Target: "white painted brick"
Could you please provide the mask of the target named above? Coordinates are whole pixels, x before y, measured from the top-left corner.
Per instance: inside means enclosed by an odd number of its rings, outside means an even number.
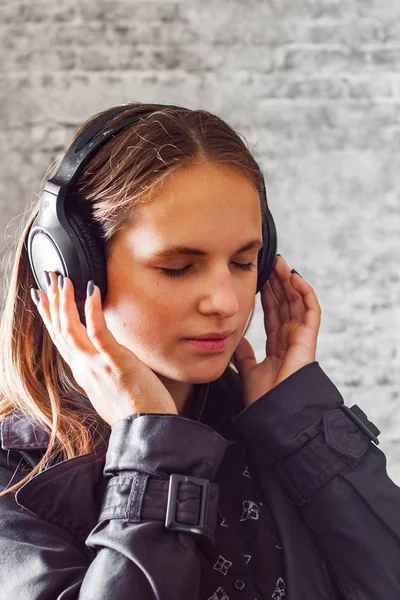
[[[0,3],[0,24],[9,23],[17,23],[25,27],[27,23],[54,22],[68,22],[74,19],[78,14],[78,0],[63,0],[63,2],[51,2],[48,0],[35,0],[35,2],[31,2],[27,0],[16,0],[11,2],[8,1]]]

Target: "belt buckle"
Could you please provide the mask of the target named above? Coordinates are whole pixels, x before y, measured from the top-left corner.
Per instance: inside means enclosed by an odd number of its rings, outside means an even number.
[[[165,526],[167,529],[198,534],[199,535],[206,535],[206,520],[208,505],[208,493],[210,483],[208,479],[173,473],[170,475],[168,495],[167,511],[166,515]],[[200,520],[197,525],[178,523],[176,520],[176,512],[178,493],[178,487],[180,482],[184,483],[188,482],[196,484],[201,487]]]

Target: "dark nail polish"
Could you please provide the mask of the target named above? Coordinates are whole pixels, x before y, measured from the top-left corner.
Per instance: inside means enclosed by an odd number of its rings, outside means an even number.
[[[40,299],[37,291],[35,288],[31,288],[30,290],[32,299],[36,305],[36,307],[39,303]]]
[[[48,271],[44,271],[45,278],[47,283],[47,289],[51,284],[51,279],[49,275],[49,272]]]
[[[294,268],[293,270],[292,268],[291,273],[296,273],[297,274],[302,278],[303,278],[300,273],[298,273]]]
[[[64,282],[64,276],[61,274],[59,274],[58,279],[58,287],[60,292],[62,291]]]
[[[276,253],[276,256],[280,256],[282,255],[278,253],[277,255]]]
[[[89,280],[87,287],[87,297],[90,297],[92,295],[94,287],[94,283],[93,280]]]

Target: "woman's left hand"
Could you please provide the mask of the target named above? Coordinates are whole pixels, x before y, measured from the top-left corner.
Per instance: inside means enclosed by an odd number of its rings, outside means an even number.
[[[258,365],[252,346],[246,338],[242,338],[233,355],[233,359],[242,381],[245,407],[249,406],[274,387],[302,367],[315,361],[316,354],[317,338],[321,320],[321,308],[315,293],[311,286],[298,274],[292,273],[284,259],[278,254],[271,275],[261,290],[261,299],[264,316],[264,325],[267,338],[266,343],[266,358]]]

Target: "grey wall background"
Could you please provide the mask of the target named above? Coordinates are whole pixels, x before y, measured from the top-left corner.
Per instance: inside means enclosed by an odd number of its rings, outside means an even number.
[[[278,230],[280,254],[314,287],[323,311],[316,359],[341,392],[347,405],[358,404],[382,431],[380,448],[387,454],[389,475],[400,486],[400,282],[400,173],[400,4],[391,0],[234,0],[215,1],[124,0],[0,1],[0,150],[1,254],[7,251],[20,214],[37,191],[49,163],[61,154],[79,125],[92,114],[107,107],[130,101],[172,102],[217,113],[242,133],[262,166],[266,177],[269,202]],[[265,338],[259,294],[256,312],[248,336],[260,361],[264,358]]]

